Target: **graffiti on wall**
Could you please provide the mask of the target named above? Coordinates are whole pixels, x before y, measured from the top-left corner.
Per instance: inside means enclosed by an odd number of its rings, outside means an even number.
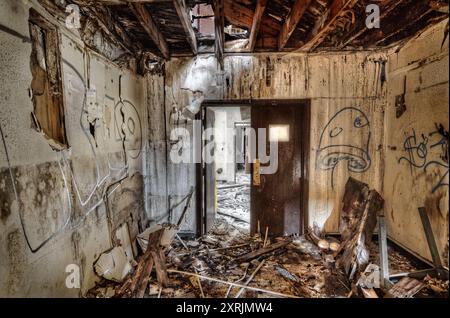
[[[142,147],[142,126],[140,117],[138,112],[136,108],[133,103],[127,100],[119,101],[115,107],[114,118],[114,122],[116,130],[116,141],[121,142],[123,139],[124,143],[125,151],[129,154],[132,159],[137,159],[141,153]]]
[[[371,165],[371,159],[369,151],[371,136],[370,121],[364,112],[357,108],[353,107],[347,107],[338,111],[328,122],[322,132],[320,137],[319,146],[316,155],[316,162],[317,168],[326,171],[331,169],[331,185],[334,190],[334,173],[335,169],[341,162],[345,162],[348,171],[358,173],[362,173],[368,170]]]
[[[442,125],[436,125],[436,130],[428,134],[429,135],[422,134],[418,136],[414,127],[410,133],[405,133],[405,139],[403,145],[403,149],[406,153],[406,155],[398,159],[398,163],[406,162],[410,168],[411,176],[416,168],[428,173],[433,167],[438,169],[442,174],[437,183],[433,185],[432,193],[434,193],[441,188],[449,185],[447,178],[449,173],[448,154],[448,133],[444,130]],[[430,154],[436,150],[439,151],[439,158]]]

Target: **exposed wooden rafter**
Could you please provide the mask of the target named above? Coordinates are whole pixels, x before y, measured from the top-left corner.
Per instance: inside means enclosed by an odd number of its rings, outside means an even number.
[[[342,40],[342,43],[338,45],[338,49],[342,49],[344,48],[360,37],[366,32],[370,30],[366,27],[365,26],[365,20],[363,19],[359,19],[361,20],[357,23],[356,23],[352,31],[347,34],[344,40]],[[400,1],[394,1],[392,5],[390,6],[391,7],[379,9],[382,13],[380,16],[380,23],[395,10],[402,4],[404,4],[404,2]]]
[[[144,4],[134,3],[129,5],[134,14],[137,18],[143,28],[147,33],[158,48],[160,52],[165,59],[170,59],[170,53],[168,45],[164,37],[158,28],[156,24],[150,14],[146,8]]]
[[[306,44],[299,49],[302,51],[310,51],[314,49],[321,44],[327,35],[334,29],[336,20],[339,18],[355,5],[359,0],[334,0],[330,7],[321,19],[317,21],[315,26],[308,36],[307,39]]]
[[[250,33],[248,48],[251,52],[253,52],[255,47],[256,42],[260,27],[262,18],[267,4],[267,0],[257,0],[257,3],[255,13],[253,17],[252,27]]]
[[[197,41],[195,33],[193,29],[190,17],[188,14],[188,11],[185,0],[173,0],[174,5],[181,22],[181,24],[183,27],[185,31],[187,40],[189,43],[191,47],[192,51],[194,55],[197,54]]]
[[[282,27],[279,38],[278,45],[279,49],[281,50],[285,47],[296,28],[299,22],[303,16],[311,2],[311,0],[296,0],[293,6],[289,15],[286,19]]]
[[[233,25],[238,27],[251,29],[255,12],[251,9],[236,2],[229,0],[224,1],[224,13],[228,21]],[[268,35],[278,35],[280,28],[280,24],[275,19],[268,18],[261,22],[260,29]],[[268,5],[271,3],[268,1]]]
[[[215,35],[215,53],[220,69],[220,70],[224,70],[224,43],[225,39],[224,26],[224,0],[214,0],[214,6],[213,4],[214,13]]]

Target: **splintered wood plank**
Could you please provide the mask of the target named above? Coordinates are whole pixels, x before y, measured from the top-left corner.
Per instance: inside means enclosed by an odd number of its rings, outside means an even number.
[[[288,245],[291,241],[289,240],[287,241],[283,241],[275,243],[267,247],[262,248],[244,255],[236,259],[237,262],[245,262],[250,261],[258,257],[272,252],[276,250],[284,247]]]
[[[317,21],[315,26],[308,36],[308,40],[306,42],[299,50],[305,51],[309,51],[314,49],[322,43],[325,38],[330,32],[334,30],[337,19],[342,16],[345,12],[353,7],[359,0],[334,0],[330,7],[324,15]]]
[[[261,21],[265,11],[267,3],[267,0],[258,0],[257,3],[256,9],[253,18],[252,26],[250,34],[248,48],[253,52],[255,47],[256,41],[259,31],[261,23]]]
[[[296,0],[291,10],[282,27],[279,38],[278,46],[280,50],[284,48],[288,42],[290,38],[297,26],[310,4],[312,0]]]
[[[137,18],[139,22],[143,28],[158,48],[161,53],[165,59],[170,59],[170,54],[168,45],[164,37],[158,28],[156,24],[144,5],[138,3],[129,4],[132,11]]]
[[[136,292],[136,296],[139,298],[143,298],[149,282],[150,280],[152,270],[154,261],[152,257],[149,257],[144,267],[144,271],[142,274],[140,283],[138,288]]]
[[[409,277],[404,277],[396,284],[389,290],[385,296],[385,298],[411,298],[421,290],[425,285],[421,282],[416,279]]]
[[[192,26],[191,20],[188,14],[188,11],[185,0],[173,0],[173,3],[179,17],[182,26],[185,31],[187,40],[189,43],[191,47],[193,54],[197,54],[197,41],[195,33]]]
[[[365,299],[366,298],[378,298],[378,296],[373,288],[361,288],[362,293]]]

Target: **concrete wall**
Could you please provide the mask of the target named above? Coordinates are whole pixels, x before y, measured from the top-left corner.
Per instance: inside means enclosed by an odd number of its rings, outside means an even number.
[[[311,99],[312,103],[311,109],[310,190],[309,213],[310,225],[315,223],[329,232],[337,232],[344,186],[347,178],[351,176],[368,183],[378,191],[382,192],[383,160],[383,142],[384,136],[383,121],[386,99],[386,82],[380,61],[387,60],[386,54],[361,52],[360,53],[315,55],[293,54],[278,54],[234,55],[225,57],[225,77],[217,76],[215,57],[207,55],[191,58],[174,59],[166,64],[166,110],[174,104],[181,108],[189,103],[194,97],[194,92],[202,91],[206,99],[223,99],[227,100],[248,99]],[[186,191],[190,185],[195,185],[195,175],[189,172],[195,167],[191,164],[184,167],[180,165],[172,165],[177,172],[176,187]],[[320,150],[328,146],[334,146],[336,157],[327,156],[326,150]],[[350,148],[358,149],[351,156],[345,155]],[[326,160],[319,162],[318,155]]]
[[[0,72],[2,97],[0,101],[0,121],[3,139],[0,148],[0,297],[21,296],[48,296],[69,297],[78,296],[94,285],[97,278],[93,271],[93,264],[100,254],[111,247],[115,243],[115,230],[126,222],[132,239],[145,225],[143,162],[147,134],[146,83],[144,79],[122,70],[82,46],[75,36],[68,35],[67,31],[61,33],[62,72],[63,76],[65,123],[70,149],[62,151],[53,151],[43,136],[32,127],[31,115],[34,107],[29,93],[32,77],[30,66],[31,44],[29,40],[28,17],[28,2],[11,0],[0,2],[0,24],[17,33],[1,31]],[[76,264],[80,267],[81,289],[68,289],[65,284],[67,275],[66,266],[70,264]],[[93,133],[89,123],[95,128]]]
[[[441,124],[448,133],[449,105],[449,77],[448,38],[443,45],[444,31],[447,20],[424,32],[421,36],[411,41],[400,50],[389,55],[389,86],[385,118],[386,140],[386,152],[384,188],[389,237],[426,259],[431,259],[421,221],[418,212],[418,207],[424,206],[429,216],[441,256],[448,266],[448,215],[449,210],[448,177],[448,142],[437,131],[436,125]],[[397,119],[395,97],[405,92],[406,111]],[[406,89],[404,84],[406,76]]]

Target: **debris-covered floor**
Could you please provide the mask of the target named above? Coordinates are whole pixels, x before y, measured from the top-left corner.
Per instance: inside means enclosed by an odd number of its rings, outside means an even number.
[[[137,262],[129,262],[130,257],[121,246],[101,255],[95,266],[96,273],[110,281],[104,280],[89,293],[89,297],[116,297],[225,298],[290,297],[313,298],[381,298],[448,297],[448,279],[443,281],[434,277],[444,277],[442,272],[436,271],[417,276],[417,272],[431,268],[388,241],[384,235],[379,236],[377,241],[372,239],[377,222],[380,233],[384,232],[382,208],[384,200],[376,190],[371,190],[367,184],[349,177],[343,199],[339,236],[325,235],[316,229],[309,229],[303,236],[272,237],[267,230],[251,235],[248,226],[249,208],[248,181],[247,176],[241,176],[238,183],[220,185],[218,195],[220,203],[215,224],[208,234],[196,239],[184,240],[177,234],[182,216],[176,225],[165,224],[151,227],[137,237],[142,253]],[[389,276],[383,274],[384,259],[388,260]]]
[[[240,224],[235,224],[228,218],[219,216],[214,227],[208,235],[195,240],[185,241],[176,238],[166,252],[167,267],[169,280],[167,288],[160,288],[154,275],[145,291],[144,297],[198,298],[205,297],[224,298],[247,297],[251,298],[262,297],[285,297],[332,298],[363,297],[358,291],[354,283],[350,282],[342,272],[335,266],[331,251],[325,251],[304,237],[282,237],[271,240],[266,238],[266,246],[272,246],[279,242],[281,247],[253,259],[244,259],[249,252],[259,250],[264,244],[264,237],[258,234],[252,237]],[[388,247],[391,274],[415,271],[423,268],[423,264],[418,263],[392,246]],[[424,286],[414,297],[448,297],[448,281],[441,281],[427,276],[424,280]],[[91,290],[87,297],[117,297],[122,284],[102,280],[97,287]],[[248,286],[262,291],[230,286],[224,283],[171,272],[171,270],[197,274],[206,277]],[[378,246],[376,242],[371,242],[370,247],[371,262],[377,264]],[[125,293],[120,297],[128,297]]]

